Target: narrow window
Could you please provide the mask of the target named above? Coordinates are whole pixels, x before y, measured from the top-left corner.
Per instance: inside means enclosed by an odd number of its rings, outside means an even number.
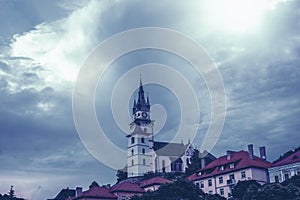
[[[134,160],[132,160],[131,163],[132,167],[134,164]]]
[[[143,165],[146,165],[146,161],[147,160],[143,159]]]
[[[289,175],[290,174],[286,173],[284,175],[285,180],[289,179]]]
[[[219,177],[219,184],[222,184],[223,182],[223,177]]]
[[[200,184],[200,188],[204,188],[204,181],[201,181]]]
[[[143,147],[142,152],[144,155],[145,153],[145,149]]]
[[[145,143],[145,140],[143,136],[141,139],[141,143]]]
[[[224,188],[220,188],[220,195],[223,196],[224,196]]]
[[[165,160],[162,160],[162,171],[165,172]]]
[[[279,183],[279,176],[276,175],[274,178],[275,178],[275,182],[278,183]]]
[[[134,144],[135,140],[133,136],[131,139],[131,144]]]
[[[131,153],[132,157],[134,154],[134,150],[132,148]]]
[[[212,179],[209,179],[208,182],[208,186],[211,187],[212,185]]]
[[[246,174],[245,171],[242,171],[241,174],[241,178],[244,179],[246,178]]]

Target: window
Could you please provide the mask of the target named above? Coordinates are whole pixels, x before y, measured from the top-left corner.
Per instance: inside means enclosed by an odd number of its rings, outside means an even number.
[[[211,190],[207,193],[209,194],[213,194],[213,191]]]
[[[276,183],[279,183],[279,176],[277,174],[274,178]]]
[[[201,170],[200,173],[199,171],[197,175],[199,176],[203,175],[202,174]]]
[[[126,200],[126,196],[122,196],[122,200]]]
[[[200,184],[200,188],[204,188],[204,181],[201,181]]]
[[[165,160],[162,160],[162,172],[165,172]]]
[[[229,177],[230,180],[235,179],[234,174],[230,174]]]
[[[211,187],[212,185],[212,179],[209,179],[208,182],[208,186]]]
[[[132,157],[134,154],[134,150],[132,148],[131,153]]]
[[[143,136],[141,139],[141,143],[145,143],[145,138]]]
[[[145,149],[143,147],[142,152],[144,155],[145,153]]]
[[[229,167],[231,168],[229,169],[233,169],[234,167],[234,163],[231,163]]]
[[[246,178],[246,174],[245,171],[242,171],[241,174],[241,178],[244,179]]]
[[[219,170],[222,171],[224,170],[224,166],[220,166]]]
[[[285,180],[289,179],[289,174],[287,173],[284,174],[284,178]]]
[[[222,184],[223,182],[223,177],[219,177],[219,184]]]
[[[146,161],[147,160],[143,159],[143,165],[146,165]]]
[[[224,188],[220,188],[220,195],[223,196],[224,196]]]
[[[131,160],[131,164],[133,167],[134,163],[134,160]]]
[[[132,137],[131,139],[131,143],[132,145],[135,141],[134,137]]]

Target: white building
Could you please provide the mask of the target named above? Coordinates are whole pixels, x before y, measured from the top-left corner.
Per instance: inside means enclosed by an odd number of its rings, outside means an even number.
[[[213,194],[218,194],[226,198],[231,197],[233,187],[239,182],[237,181],[256,180],[259,184],[264,184],[268,182],[268,167],[272,165],[266,160],[265,146],[260,148],[260,157],[255,156],[253,152],[253,145],[248,145],[248,151],[240,151],[236,152],[232,151],[227,151],[225,155],[220,157],[187,178],[198,186],[206,193]]]
[[[145,98],[143,86],[141,79],[140,82],[137,101],[135,98],[132,112],[133,116],[133,121],[130,125],[130,133],[131,134],[127,135],[128,140],[128,144],[127,167],[128,177],[134,177],[141,176],[148,172],[184,172],[186,167],[189,162],[194,150],[191,144],[158,142],[154,140],[154,132],[153,134],[154,121],[151,120],[150,113],[150,107],[149,97]]]
[[[294,176],[295,175],[300,175],[300,148],[293,153],[287,157],[275,163],[268,169],[269,173],[270,181],[271,183],[276,182],[280,182],[280,183]]]

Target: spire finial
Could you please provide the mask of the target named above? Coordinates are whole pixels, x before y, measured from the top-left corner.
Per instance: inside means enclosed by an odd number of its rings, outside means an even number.
[[[142,86],[142,74],[140,72],[140,86]]]

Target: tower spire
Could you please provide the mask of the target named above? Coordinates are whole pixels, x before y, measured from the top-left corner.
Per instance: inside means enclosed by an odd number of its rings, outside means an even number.
[[[146,98],[145,96],[143,86],[142,77],[140,73],[140,84],[139,86],[137,99],[134,98],[133,106],[132,113],[133,111],[133,116],[136,122],[146,124],[144,123],[149,123],[151,122],[150,117],[150,108],[149,95],[148,93]]]

